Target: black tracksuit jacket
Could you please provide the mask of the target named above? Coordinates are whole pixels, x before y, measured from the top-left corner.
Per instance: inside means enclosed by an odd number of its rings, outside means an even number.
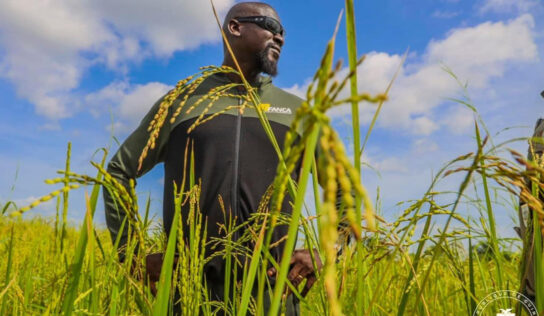
[[[278,163],[278,157],[259,120],[254,108],[246,108],[242,115],[237,109],[230,110],[197,127],[189,134],[187,130],[207,106],[209,102],[203,102],[188,114],[186,112],[195,101],[215,87],[230,83],[229,79],[223,74],[216,74],[206,79],[190,97],[174,123],[170,124],[170,117],[179,105],[180,98],[174,103],[156,142],[155,149],[149,151],[141,170],[137,173],[138,159],[149,137],[148,126],[158,109],[162,98],[154,105],[135,131],[124,142],[108,164],[108,172],[123,185],[128,187],[129,179],[134,179],[144,174],[160,162],[164,162],[164,185],[163,216],[165,232],[169,233],[174,214],[174,182],[179,186],[182,180],[185,150],[188,138],[194,143],[194,170],[195,178],[201,181],[200,209],[207,221],[207,240],[216,237],[221,238],[218,223],[223,223],[225,218],[220,206],[218,196],[222,197],[227,212],[240,223],[248,219],[257,209],[262,196],[273,181]],[[266,114],[281,149],[286,134],[295,116],[296,110],[303,103],[301,99],[274,86],[270,78],[261,77],[257,86],[261,102],[269,105]],[[118,210],[109,193],[104,189],[106,220],[113,240],[121,233],[120,247],[127,243],[127,230],[118,231],[126,215],[122,210]],[[219,256],[205,266],[205,274],[209,284],[222,283],[224,278],[224,262]],[[237,98],[220,97],[205,115],[211,115],[240,102]],[[281,225],[274,231],[273,242],[278,240],[287,233],[287,225]],[[279,260],[283,251],[283,245],[271,249],[272,255]],[[291,213],[290,199],[286,198],[283,204],[282,212]],[[296,182],[300,168],[298,164],[292,177]],[[188,204],[182,210],[182,218],[187,219]]]

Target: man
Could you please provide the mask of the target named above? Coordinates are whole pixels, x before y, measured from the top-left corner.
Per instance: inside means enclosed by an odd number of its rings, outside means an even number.
[[[238,223],[245,221],[257,210],[262,196],[273,181],[278,163],[277,155],[265,133],[254,109],[248,108],[242,113],[236,109],[230,110],[197,127],[188,134],[188,129],[196,120],[205,104],[199,106],[189,114],[182,112],[172,124],[168,117],[156,141],[157,147],[149,152],[138,172],[138,160],[149,137],[147,129],[157,110],[161,99],[153,107],[138,127],[121,146],[108,165],[108,172],[122,184],[128,186],[129,181],[144,174],[160,162],[164,162],[165,174],[163,207],[164,229],[169,233],[174,214],[174,184],[181,185],[184,168],[184,150],[189,139],[194,143],[195,178],[201,180],[200,208],[207,220],[207,239],[222,237],[217,224],[223,222],[224,218],[218,197],[222,198],[227,210]],[[256,87],[262,103],[270,104],[267,115],[280,147],[302,100],[274,86],[269,77],[261,77],[260,72],[275,76],[277,72],[277,65],[284,42],[284,31],[277,13],[271,6],[263,3],[246,2],[233,5],[224,20],[223,29],[246,79],[252,86]],[[307,292],[315,281],[316,277],[309,250],[297,250],[293,255],[291,268],[288,278],[295,286],[307,278],[306,287],[303,292]],[[223,300],[224,259],[216,257],[205,266],[205,275],[212,300]],[[106,218],[113,240],[121,233],[120,248],[127,243],[127,229],[119,231],[126,214],[121,210],[117,209],[109,193],[105,189]],[[241,82],[241,78],[233,74],[215,74],[205,80],[189,98],[185,106],[189,106],[215,87],[231,82]],[[211,115],[239,102],[236,97],[220,97],[206,115]],[[148,259],[148,275],[158,275],[162,261],[162,255],[150,255]],[[273,242],[278,241],[287,233],[287,227],[283,224],[274,231]],[[233,58],[225,48],[223,65],[236,68]],[[283,243],[271,249],[272,256],[279,261],[283,252]],[[290,212],[289,199],[284,199],[282,210]],[[182,208],[182,217],[187,219],[188,205]],[[275,271],[271,269],[268,275],[273,276]],[[233,88],[232,93],[242,93]],[[295,180],[299,177],[294,173]]]

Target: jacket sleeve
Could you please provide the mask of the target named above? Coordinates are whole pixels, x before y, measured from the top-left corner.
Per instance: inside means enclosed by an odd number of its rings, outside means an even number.
[[[155,103],[151,109],[141,122],[137,129],[126,139],[111,159],[107,167],[107,172],[116,180],[130,192],[129,182],[132,178],[136,183],[135,179],[141,176],[150,170],[157,164],[164,160],[164,153],[170,130],[169,118],[167,117],[156,141],[156,146],[153,150],[149,150],[147,155],[143,162],[141,170],[137,172],[139,158],[149,138],[150,134],[147,130],[149,125],[153,119],[158,110],[163,97]],[[127,221],[122,231],[120,231],[121,226],[126,217],[126,213],[123,209],[110,193],[108,189],[104,187],[103,191],[105,206],[105,215],[107,226],[110,232],[113,243],[119,234],[121,234],[118,250],[122,262],[124,259],[124,247],[127,243],[129,222]]]

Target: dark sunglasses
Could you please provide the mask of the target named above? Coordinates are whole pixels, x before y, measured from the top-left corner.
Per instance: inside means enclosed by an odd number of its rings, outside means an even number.
[[[246,17],[239,17],[233,18],[239,22],[244,22],[253,23],[264,29],[269,30],[273,35],[280,34],[283,38],[285,35],[285,31],[282,26],[280,22],[273,18],[266,16],[250,16]]]

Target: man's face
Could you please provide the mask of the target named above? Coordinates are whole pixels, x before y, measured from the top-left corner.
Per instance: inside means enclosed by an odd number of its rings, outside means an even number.
[[[277,64],[281,53],[281,49],[284,43],[284,39],[282,34],[274,34],[270,31],[256,24],[252,23],[243,22],[240,26],[244,42],[247,49],[254,59],[255,64],[259,71],[274,76],[277,74]],[[277,14],[273,9],[266,7],[259,7],[255,9],[255,16],[268,16],[280,21],[280,20]]]

